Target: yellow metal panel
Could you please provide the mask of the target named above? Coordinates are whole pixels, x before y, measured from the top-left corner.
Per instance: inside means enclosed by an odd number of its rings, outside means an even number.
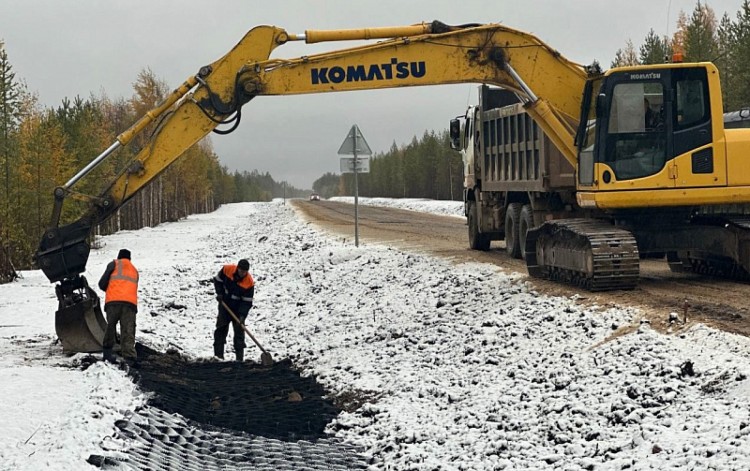
[[[628,191],[640,189],[650,189],[673,188],[673,181],[670,177],[669,167],[669,163],[659,172],[651,176],[626,180],[617,180],[615,173],[609,165],[598,162],[595,166],[595,173],[596,177],[595,188],[601,191],[618,191],[623,190]],[[611,179],[609,183],[605,183],[604,175],[606,171],[609,173]]]
[[[703,188],[677,189],[643,190],[608,192],[587,192],[581,191],[577,193],[577,200],[580,206],[584,208],[615,209],[634,208],[691,206],[702,205],[750,203],[750,186]]]
[[[289,60],[272,60],[249,65],[245,80],[256,82],[258,93],[264,95],[286,95],[458,83],[484,83],[496,85],[520,92],[519,85],[499,66],[502,59],[510,63],[537,97],[544,97],[557,112],[577,120],[580,109],[580,100],[587,75],[582,66],[566,59],[533,35],[497,24],[488,25],[440,34],[423,35],[382,41],[375,44],[340,50]],[[260,68],[257,78],[253,79],[251,68]],[[496,51],[502,51],[502,57],[494,57]]]
[[[697,187],[716,186],[725,186],[727,182],[727,170],[724,139],[721,139],[714,142],[714,144],[694,149],[687,153],[677,157],[672,161],[675,168],[675,188]],[[692,154],[709,148],[713,148],[713,173],[707,174],[697,174],[692,172]]]
[[[727,184],[727,167],[724,138],[723,113],[723,106],[721,94],[721,86],[717,69],[713,63],[699,63],[706,69],[708,83],[713,141],[711,145],[694,149],[673,159],[675,183],[675,188],[718,186],[723,186]],[[692,172],[692,154],[712,146],[713,156],[713,172],[709,174],[696,174]]]
[[[726,139],[727,167],[727,182],[729,186],[750,185],[750,129],[728,129],[725,131]]]
[[[394,27],[383,27],[337,30],[305,30],[305,37],[306,43],[313,43],[333,41],[354,40],[363,40],[383,38],[388,38],[412,36],[429,33],[431,29],[429,24],[422,23],[417,25]]]

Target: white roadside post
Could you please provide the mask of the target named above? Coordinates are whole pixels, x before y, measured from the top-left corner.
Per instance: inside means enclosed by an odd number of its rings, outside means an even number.
[[[355,246],[358,247],[359,243],[358,218],[358,173],[369,173],[369,158],[363,162],[365,165],[361,165],[358,160],[358,154],[368,155],[372,155],[372,152],[364,137],[356,124],[353,125],[344,141],[339,149],[338,154],[353,154],[353,158],[340,158],[340,164],[342,173],[354,173],[355,192],[355,203],[354,207],[355,213]]]

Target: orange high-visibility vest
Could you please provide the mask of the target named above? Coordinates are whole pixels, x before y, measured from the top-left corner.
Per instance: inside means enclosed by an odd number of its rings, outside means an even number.
[[[137,306],[137,290],[139,277],[138,272],[129,259],[118,259],[114,261],[115,267],[110,276],[105,298],[105,304],[112,302],[127,302]]]
[[[246,290],[254,286],[254,280],[248,271],[245,277],[244,277],[236,283],[239,287]],[[229,280],[234,281],[234,276],[237,270],[237,265],[224,265],[223,270],[224,275],[228,277]]]

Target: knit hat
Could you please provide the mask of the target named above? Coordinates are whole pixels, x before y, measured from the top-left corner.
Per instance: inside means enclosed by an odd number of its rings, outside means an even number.
[[[131,253],[129,250],[125,249],[121,249],[118,254],[117,258],[120,259],[126,259],[130,260],[131,258]]]
[[[245,270],[245,271],[249,270],[249,264],[248,260],[244,259],[241,259],[238,263],[237,267],[240,269]]]

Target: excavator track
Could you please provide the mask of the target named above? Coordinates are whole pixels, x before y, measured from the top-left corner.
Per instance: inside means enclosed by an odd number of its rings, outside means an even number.
[[[635,237],[628,231],[617,228],[606,222],[588,219],[565,219],[550,221],[528,232],[525,249],[528,272],[531,276],[574,284],[591,291],[620,290],[634,289],[637,284],[639,275],[639,254]]]
[[[731,258],[713,255],[702,251],[676,251],[667,253],[667,259],[670,269],[674,272],[693,273],[739,281],[750,281],[750,273],[747,268],[737,261]],[[710,221],[711,225],[721,226],[737,234],[740,240],[750,239],[750,217],[746,216],[720,217],[704,218],[701,222]]]

